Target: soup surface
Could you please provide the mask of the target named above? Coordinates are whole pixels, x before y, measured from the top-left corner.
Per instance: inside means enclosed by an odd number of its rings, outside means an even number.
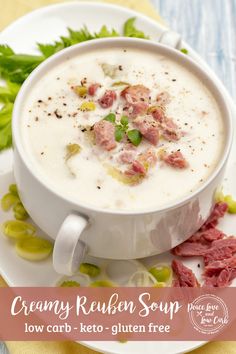
[[[37,175],[55,191],[77,203],[84,203],[89,206],[120,210],[144,210],[148,208],[160,208],[193,193],[211,174],[220,158],[224,143],[224,127],[220,111],[212,94],[196,76],[178,63],[163,56],[132,49],[117,48],[111,50],[95,51],[69,59],[62,64],[56,66],[37,82],[30,93],[24,105],[22,130],[24,146]]]

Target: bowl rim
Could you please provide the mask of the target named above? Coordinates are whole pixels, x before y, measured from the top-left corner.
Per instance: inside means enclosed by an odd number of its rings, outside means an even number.
[[[96,39],[74,45],[58,52],[41,63],[28,77],[22,85],[15,101],[13,109],[12,123],[13,149],[17,150],[25,166],[29,172],[37,181],[40,185],[64,201],[73,204],[75,210],[80,207],[83,211],[129,216],[142,215],[156,213],[162,213],[179,207],[190,202],[206,189],[217,177],[224,167],[229,156],[232,144],[233,136],[233,128],[232,115],[227,102],[227,99],[221,91],[223,84],[219,82],[211,72],[208,72],[189,56],[176,49],[154,41],[135,38],[121,37]],[[20,114],[27,93],[37,80],[41,76],[51,69],[65,60],[70,59],[82,53],[101,50],[110,47],[119,48],[126,47],[156,52],[163,53],[169,57],[186,65],[194,72],[200,74],[204,82],[215,99],[223,116],[225,128],[225,143],[221,157],[213,171],[200,187],[196,188],[194,192],[175,201],[158,208],[153,207],[144,209],[130,210],[119,210],[111,208],[99,208],[87,203],[77,203],[69,198],[64,196],[54,189],[43,180],[42,181],[32,167],[30,161],[30,157],[25,152],[21,135],[21,130],[19,126],[21,119],[19,119]]]

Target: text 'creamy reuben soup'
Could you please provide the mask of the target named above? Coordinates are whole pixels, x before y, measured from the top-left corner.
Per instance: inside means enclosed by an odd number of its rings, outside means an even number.
[[[57,65],[37,82],[31,91],[25,104],[23,114],[24,118],[22,132],[25,149],[30,158],[38,177],[52,187],[55,191],[77,203],[82,203],[94,207],[122,210],[143,210],[147,208],[160,208],[194,192],[211,174],[220,158],[224,143],[224,125],[219,108],[211,93],[197,77],[175,61],[160,55],[145,52],[141,50],[117,48],[108,50],[95,51],[66,60],[63,64]]]

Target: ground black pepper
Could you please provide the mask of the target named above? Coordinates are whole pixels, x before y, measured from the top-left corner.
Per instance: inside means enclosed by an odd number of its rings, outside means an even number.
[[[62,117],[61,113],[60,115],[57,109],[54,111],[54,113],[58,119],[61,119]]]

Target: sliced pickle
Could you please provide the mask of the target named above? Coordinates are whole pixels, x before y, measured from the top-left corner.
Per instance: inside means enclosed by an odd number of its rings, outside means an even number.
[[[1,207],[4,212],[8,211],[21,200],[19,198],[17,195],[10,193],[8,193],[4,195],[1,200]]]
[[[83,102],[80,107],[80,110],[83,111],[94,111],[96,108],[96,104],[94,102],[90,101],[85,101],[87,102]]]
[[[136,272],[130,277],[130,278],[127,285],[131,287],[152,287],[156,285],[157,283],[157,282],[154,276],[146,270],[141,270]]]
[[[80,283],[79,283],[76,281],[70,280],[66,280],[68,281],[63,281],[60,285],[60,287],[80,287]]]
[[[98,280],[96,281],[95,281],[91,283],[90,282],[90,287],[114,287],[114,284],[111,282],[107,280]]]
[[[121,81],[116,81],[118,82],[114,82],[112,85],[112,87],[123,86],[129,86],[131,85],[127,82]]]
[[[13,208],[15,218],[18,220],[26,220],[28,217],[29,216],[26,210],[21,202],[18,202]]]
[[[19,197],[18,193],[18,189],[16,185],[17,184],[11,184],[9,187],[9,192]]]
[[[81,148],[79,144],[74,143],[72,144],[68,144],[66,147],[66,153],[67,151],[65,158],[66,161],[72,157],[80,153],[81,152]]]
[[[131,176],[127,175],[115,167],[111,166],[106,166],[107,172],[109,175],[118,181],[128,185],[135,185],[141,183],[145,176],[140,174],[133,175]]]
[[[49,241],[45,239],[38,237],[32,237],[30,238],[21,240],[16,243],[16,253],[21,257],[27,260],[32,261],[40,261],[47,258],[52,252],[53,248],[53,244]]]
[[[158,282],[163,282],[165,283],[169,281],[172,276],[172,271],[171,267],[170,267],[166,265],[155,265],[157,266],[153,266],[149,271],[154,277]]]
[[[86,96],[88,91],[86,87],[84,86],[76,86],[74,87],[74,91],[80,98],[81,96],[81,98]]]
[[[79,271],[84,274],[86,274],[91,277],[93,278],[98,276],[101,272],[101,270],[97,265],[88,263],[81,263],[80,268],[79,266]]]
[[[18,240],[26,239],[33,236],[35,234],[36,230],[36,228],[32,225],[28,223],[22,221],[16,220],[11,220],[3,223],[2,228],[4,235],[11,239]]]

